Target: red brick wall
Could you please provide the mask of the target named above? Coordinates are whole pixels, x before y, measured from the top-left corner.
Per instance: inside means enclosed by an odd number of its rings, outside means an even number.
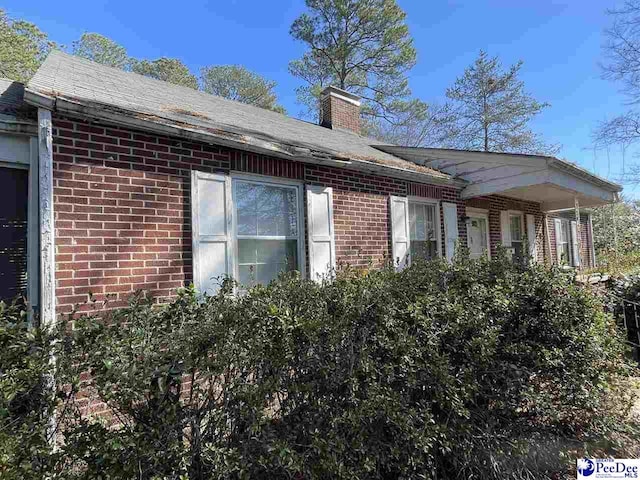
[[[494,196],[482,197],[471,199],[466,201],[466,206],[485,209],[489,210],[489,233],[492,255],[496,253],[497,245],[502,241],[501,230],[501,223],[500,212],[506,210],[511,210],[520,211],[524,214],[533,214],[535,217],[536,241],[538,246],[537,251],[538,261],[544,262],[546,254],[544,231],[544,217],[539,204],[534,202],[528,202],[495,195]],[[526,218],[525,220],[525,234],[526,232]]]
[[[158,297],[170,296],[175,289],[191,282],[191,249],[189,191],[189,175],[192,168],[210,171],[230,169],[231,151],[208,146],[79,122],[54,119],[54,195],[56,258],[57,306],[58,312],[68,312],[74,304],[85,301],[89,292],[102,301],[108,293],[111,306],[123,305],[130,294],[139,289],[149,290]]]
[[[175,289],[192,281],[190,206],[190,170],[227,172],[233,170],[302,180],[306,182],[332,186],[334,190],[334,219],[336,231],[336,254],[338,262],[359,267],[380,266],[391,255],[388,195],[407,195],[409,188],[406,181],[370,175],[336,168],[298,163],[239,151],[62,118],[54,118],[54,207],[56,218],[56,291],[58,312],[69,312],[75,305],[85,302],[90,291],[99,302],[108,298],[110,307],[123,306],[132,292],[143,288],[162,299],[172,295]],[[413,187],[412,194],[456,200],[455,189],[440,187],[419,190]]]
[[[542,218],[537,204],[517,202],[501,197],[491,197],[464,202],[452,187],[425,185],[338,168],[287,161],[241,151],[62,118],[54,118],[54,205],[56,228],[56,291],[58,312],[69,312],[75,305],[85,302],[90,291],[99,302],[109,297],[109,307],[122,306],[133,291],[143,289],[162,299],[173,295],[175,289],[192,282],[190,203],[190,170],[195,169],[212,172],[240,171],[301,180],[306,183],[333,186],[337,262],[358,267],[380,267],[391,255],[390,219],[388,209],[389,195],[418,196],[456,203],[458,207],[460,245],[466,245],[465,205],[489,208],[492,249],[500,239],[499,208],[514,209],[536,214],[537,220]]]

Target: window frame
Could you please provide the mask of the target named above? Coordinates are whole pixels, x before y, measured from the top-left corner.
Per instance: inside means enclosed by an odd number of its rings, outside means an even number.
[[[509,221],[509,240],[512,258],[516,258],[515,257],[516,250],[512,243],[514,242],[511,227],[511,218],[516,216],[520,218],[521,239],[515,241],[520,243],[522,248],[521,249],[523,252],[523,260],[526,261],[525,247],[526,241],[526,226],[525,215],[523,211],[517,210],[507,210],[508,217]]]
[[[234,259],[233,260],[233,279],[238,282],[240,278],[239,273],[240,268],[239,261],[239,249],[238,240],[244,238],[257,238],[253,236],[238,235],[237,230],[237,219],[236,186],[237,182],[241,182],[292,188],[296,190],[297,212],[297,238],[298,244],[297,248],[298,262],[297,271],[299,271],[302,278],[306,278],[306,232],[305,203],[304,181],[254,174],[249,174],[231,171],[229,174],[231,181],[231,206],[230,210],[231,220],[231,229]],[[266,240],[290,240],[295,238],[290,236],[265,236],[260,238]]]
[[[562,250],[563,245],[566,244],[568,256],[566,265],[572,267],[576,266],[573,251],[573,245],[572,230],[571,225],[572,221],[568,219],[563,218],[559,218],[561,226],[560,227],[560,231],[561,235],[557,242],[561,249]],[[562,241],[562,229],[566,227],[567,237],[566,243]]]
[[[438,227],[438,234],[436,237],[436,243],[437,257],[440,258],[443,256],[442,247],[443,228],[441,210],[441,200],[426,198],[424,197],[408,196],[407,199],[409,207],[407,211],[409,228],[410,227],[411,223],[410,212],[410,206],[412,203],[433,206],[435,207],[435,217]],[[409,230],[409,252],[411,256],[411,227]]]
[[[466,207],[466,215],[469,219],[467,223],[466,233],[467,237],[467,247],[470,243],[470,231],[469,224],[472,218],[482,218],[486,221],[487,229],[486,227],[487,257],[489,259],[491,259],[491,249],[490,234],[489,211],[486,209],[471,207]]]
[[[27,261],[27,282],[26,295],[28,304],[27,315],[28,324],[33,324],[35,318],[34,314],[40,314],[40,265],[41,259],[40,240],[39,165],[39,158],[38,137],[30,135],[13,135],[9,133],[5,139],[5,142],[22,144],[22,148],[11,149],[3,152],[0,158],[0,168],[14,169],[27,171],[28,192],[27,197],[27,247],[26,251]],[[23,157],[20,153],[27,154],[28,158]]]

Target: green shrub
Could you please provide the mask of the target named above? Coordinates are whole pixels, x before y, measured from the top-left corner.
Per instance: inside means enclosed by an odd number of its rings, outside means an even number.
[[[344,270],[334,281],[318,284],[289,275],[239,296],[232,295],[233,284],[227,281],[218,295],[200,300],[187,288],[170,305],[158,306],[143,294],[133,297],[130,306],[107,314],[72,317],[62,333],[29,328],[18,305],[0,304],[0,478],[284,479],[359,478],[363,479],[442,478],[539,478],[563,468],[562,457],[582,443],[607,438],[624,420],[630,398],[615,391],[619,380],[628,374],[622,339],[597,299],[560,271],[514,265],[501,257],[491,261],[473,261],[460,257],[452,264],[439,261],[417,264],[399,274],[389,269],[366,273]],[[93,415],[96,404],[105,403],[109,414]],[[58,433],[58,451],[49,449],[51,436]]]
[[[92,417],[85,408],[67,409],[63,450],[68,477],[89,478],[291,479],[538,478],[560,467],[559,453],[582,441],[605,436],[622,420],[626,407],[610,410],[608,400],[618,379],[630,373],[623,359],[624,343],[597,299],[560,271],[514,265],[502,258],[482,262],[459,258],[452,264],[438,261],[416,264],[400,273],[387,269],[363,274],[346,270],[333,281],[319,284],[290,275],[236,297],[231,294],[233,285],[227,281],[218,295],[199,301],[192,290],[184,290],[173,304],[161,308],[140,294],[128,306],[101,319],[88,315],[75,320],[60,367],[61,382],[104,402],[110,407],[110,419]]]
[[[51,357],[54,347],[55,335],[42,329],[30,327],[24,307],[20,302],[9,304],[0,301],[0,479],[42,478],[52,467],[51,445],[52,425],[51,421],[56,403],[55,391],[50,384],[53,371]]]

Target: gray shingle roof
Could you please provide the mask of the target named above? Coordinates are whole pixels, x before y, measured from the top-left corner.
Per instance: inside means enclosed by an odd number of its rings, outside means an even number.
[[[0,78],[0,115],[5,118],[11,118],[31,120],[35,118],[36,114],[35,110],[24,102],[24,85],[18,82],[3,78]]]
[[[53,50],[26,87],[34,93],[100,108],[114,107],[122,112],[128,112],[143,119],[208,133],[215,133],[253,140],[292,147],[293,153],[298,148],[310,151],[312,156],[325,156],[357,162],[380,165],[427,175],[433,178],[448,179],[449,175],[399,158],[371,147],[381,142],[344,131],[329,129],[281,114],[212,95],[101,65],[84,59]]]

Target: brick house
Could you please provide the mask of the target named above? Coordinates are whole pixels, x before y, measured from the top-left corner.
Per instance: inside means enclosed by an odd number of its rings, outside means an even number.
[[[243,284],[270,281],[280,270],[296,270],[313,279],[337,266],[376,267],[392,259],[400,269],[417,256],[451,258],[458,246],[467,246],[474,257],[494,254],[499,243],[509,248],[512,256],[543,262],[590,266],[595,265],[590,218],[586,208],[614,202],[622,188],[567,162],[550,157],[391,146],[359,135],[359,98],[331,86],[322,93],[320,125],[100,65],[59,52],[52,52],[26,88],[11,82],[2,83],[0,127],[1,182],[18,200],[2,216],[5,222],[23,225],[10,240],[22,262],[4,277],[1,295],[26,290],[31,304],[39,308],[45,322],[85,301],[89,292],[113,306],[123,305],[132,292],[145,288],[161,299],[171,297],[177,288],[193,282],[200,292],[215,292],[221,275],[230,275]]]

